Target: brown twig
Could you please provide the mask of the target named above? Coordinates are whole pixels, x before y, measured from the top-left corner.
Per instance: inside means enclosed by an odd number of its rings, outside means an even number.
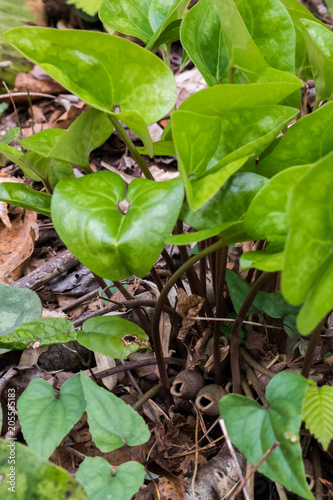
[[[306,378],[308,378],[310,373],[316,348],[319,342],[321,333],[326,320],[326,316],[316,327],[311,334],[310,340],[307,349],[304,359],[302,370],[301,374]]]
[[[218,275],[216,281],[216,318],[223,316],[224,311],[225,307],[224,300],[224,291],[226,271],[227,262],[228,254],[228,246],[224,246],[216,252],[216,258],[218,265],[217,267],[218,271]],[[220,350],[220,341],[221,331],[218,322],[214,323],[213,338],[213,353],[214,369],[215,383],[220,386],[221,383],[221,373]]]
[[[97,380],[128,370],[132,370],[143,366],[156,365],[157,363],[156,357],[142,360],[130,362],[126,362],[122,365],[119,365],[115,367],[106,369],[102,371],[94,373],[94,378]],[[179,358],[166,357],[162,360],[167,364],[174,364],[184,366],[185,362],[184,360]]]
[[[255,473],[268,457],[280,444],[277,440],[273,444],[266,452],[258,463],[258,464],[251,468],[250,472],[248,473],[235,490],[230,498],[230,500],[235,500],[237,496],[245,486],[247,482]]]
[[[244,479],[238,460],[233,446],[230,439],[225,423],[224,419],[221,418],[219,422],[227,444],[229,451],[234,463],[239,478],[244,485],[242,488],[245,500],[249,500],[248,492],[247,491],[245,487]]]
[[[240,349],[240,353],[243,358],[250,366],[269,378],[273,378],[276,374],[276,373],[270,370],[269,370],[261,365],[256,361],[247,353],[245,349],[241,348]]]

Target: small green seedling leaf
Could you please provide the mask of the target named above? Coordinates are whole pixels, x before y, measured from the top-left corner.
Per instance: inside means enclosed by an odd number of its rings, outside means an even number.
[[[90,105],[107,113],[112,113],[115,106],[119,106],[122,111],[132,111],[138,113],[148,125],[157,121],[170,111],[176,100],[176,88],[174,76],[168,67],[156,56],[139,46],[125,39],[98,32],[78,30],[56,30],[48,28],[23,27],[10,30],[3,35],[6,41],[12,44],[28,58],[38,64],[54,78],[68,89]]]
[[[289,220],[289,230],[285,250],[285,257],[281,285],[284,296],[291,304],[298,305],[304,302],[297,321],[299,331],[304,335],[309,334],[333,307],[333,292],[332,288],[333,264],[332,252],[333,234],[333,209],[331,191],[333,180],[332,162],[333,152],[315,163],[306,174],[297,183],[291,194],[287,210],[287,216]]]
[[[311,20],[303,19],[301,21],[304,27],[304,34],[310,62],[315,84],[316,94],[316,102],[315,106],[318,106],[321,100],[331,100],[333,97],[333,85],[332,81],[333,75],[333,35],[331,30]]]
[[[150,348],[148,335],[138,326],[132,322],[115,316],[107,316],[88,319],[82,326],[82,331],[78,331],[77,341],[82,345],[95,352],[117,359],[126,359],[132,353],[142,349]]]
[[[0,326],[0,336],[8,335],[11,332],[15,331],[22,323],[26,323],[40,318],[42,311],[42,304],[37,294],[31,290],[24,288],[19,288],[0,283],[0,315],[1,319]]]
[[[97,500],[111,498],[126,500],[131,500],[132,496],[137,492],[144,481],[145,473],[144,466],[134,461],[127,462],[119,466],[114,473],[109,463],[104,459],[100,457],[96,457],[92,458],[88,457],[82,462],[76,475],[77,480],[81,483],[88,495],[90,500]]]
[[[37,191],[28,187],[26,184],[16,183],[8,183],[0,183],[0,201],[6,202],[26,209],[35,211],[46,216],[50,217],[51,213],[51,195]]]
[[[121,447],[125,444],[132,446],[143,444],[150,438],[150,433],[148,427],[141,416],[127,404],[113,394],[102,388],[97,386],[87,375],[81,372],[81,381],[84,394],[86,401],[89,427],[94,443],[104,452],[109,452]]]
[[[183,200],[183,188],[179,179],[162,182],[155,182],[144,179],[136,179],[131,182],[126,193],[124,182],[118,174],[104,171],[70,181],[64,181],[58,184],[52,198],[51,210],[54,226],[67,247],[76,255],[81,262],[98,275],[113,280],[122,280],[134,275],[142,277],[149,271],[160,253],[164,249],[165,240],[170,234],[177,219]]]
[[[26,349],[32,349],[49,345],[65,343],[72,341],[76,339],[76,333],[73,324],[68,320],[60,318],[43,318],[41,319],[22,324],[13,331],[12,332],[0,337],[0,348],[23,350]]]
[[[64,382],[60,390],[59,397],[56,398],[53,387],[49,383],[42,379],[35,379],[31,381],[26,389],[18,400],[17,405],[18,412],[23,434],[28,446],[46,458],[48,458],[81,417],[85,410],[86,402],[82,391],[80,376],[74,376]]]
[[[303,410],[302,417],[308,430],[313,434],[323,447],[326,452],[330,443],[333,438],[333,387],[326,385],[319,387],[318,388],[316,383],[310,380],[309,380],[307,389],[303,403]]]
[[[43,130],[29,137],[24,138],[18,140],[22,147],[28,150],[39,154],[39,155],[47,157],[52,149],[59,141],[62,137],[66,135],[67,131],[62,129],[52,128]]]
[[[277,440],[280,444],[259,468],[260,472],[272,480],[277,482],[292,492],[308,500],[313,500],[314,498],[307,484],[302,457],[302,452],[299,440],[299,431],[302,419],[302,406],[308,384],[307,380],[300,375],[283,372],[275,376],[269,383],[266,390],[266,398],[269,405],[268,409],[264,409],[255,401],[240,395],[233,394],[223,397],[220,402],[220,415],[225,421],[230,438],[233,443],[245,456],[252,465],[256,465],[260,461],[264,454]]]
[[[0,456],[1,472],[0,491],[1,499],[6,500],[11,500],[16,497],[18,499],[50,500],[70,498],[72,500],[89,500],[81,485],[64,469],[56,466],[48,461],[30,448],[16,441],[9,441],[1,438],[0,443]],[[11,455],[15,457],[13,462],[9,458]]]
[[[292,126],[288,130],[279,141],[274,150],[261,161],[259,160],[258,173],[265,176],[270,177],[287,168],[294,166],[312,164],[329,153],[333,148],[333,131],[331,125],[333,118],[333,103],[329,103],[298,121]]]
[[[20,128],[16,127],[13,128],[9,130],[1,137],[0,142],[7,144],[9,144],[13,141],[19,137],[20,133]]]

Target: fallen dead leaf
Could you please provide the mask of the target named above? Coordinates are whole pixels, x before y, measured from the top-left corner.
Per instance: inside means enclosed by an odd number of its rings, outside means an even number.
[[[196,320],[190,318],[197,316],[203,305],[206,299],[195,294],[187,295],[185,291],[180,288],[177,295],[178,299],[177,305],[180,313],[183,319],[182,326],[179,331],[178,336],[179,340],[184,341],[185,338],[191,327],[195,324]]]
[[[23,214],[16,215],[11,222],[12,228],[7,227],[0,221],[0,281],[7,283],[11,283],[20,278],[23,274],[26,263],[34,249],[34,243],[38,234],[37,217],[36,212],[26,210]]]

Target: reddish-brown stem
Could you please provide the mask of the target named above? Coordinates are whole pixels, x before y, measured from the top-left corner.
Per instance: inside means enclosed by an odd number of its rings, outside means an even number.
[[[163,306],[170,290],[180,278],[185,271],[198,261],[224,245],[220,239],[219,241],[193,256],[189,259],[177,270],[166,284],[163,289],[156,304],[152,322],[152,333],[153,345],[159,369],[160,377],[168,404],[171,404],[172,400],[170,393],[170,383],[167,375],[167,371],[165,366],[161,339],[161,335],[159,329],[159,322]]]
[[[168,268],[173,275],[177,270],[177,269],[171,257],[167,251],[167,250],[164,249],[161,253],[161,254],[165,261]],[[177,281],[177,286],[180,288],[184,289],[184,286],[180,278]]]
[[[224,292],[226,270],[227,262],[228,250],[228,246],[224,246],[216,251],[217,268],[219,271],[219,275],[216,281],[217,286],[216,289],[216,318],[223,317],[225,308],[223,292]],[[221,383],[221,376],[220,353],[220,338],[221,332],[219,323],[215,321],[214,326],[214,338],[213,342],[214,364],[215,384],[220,385]]]
[[[242,390],[239,361],[239,336],[242,325],[251,306],[257,294],[267,280],[272,274],[265,271],[253,285],[242,306],[237,315],[231,332],[230,345],[230,358],[232,378],[233,388],[233,393],[242,394]]]
[[[207,298],[207,288],[206,284],[207,276],[206,259],[201,259],[200,264],[200,281],[202,286],[203,296]],[[206,241],[203,241],[198,243],[198,250],[199,252],[203,250],[206,246]]]
[[[325,322],[326,320],[326,316],[317,326],[313,331],[312,331],[307,350],[305,355],[301,374],[308,379],[310,373],[316,348],[320,340],[320,336]]]

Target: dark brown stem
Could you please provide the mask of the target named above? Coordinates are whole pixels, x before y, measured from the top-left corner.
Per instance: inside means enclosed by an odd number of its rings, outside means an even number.
[[[219,272],[218,278],[216,284],[216,318],[223,317],[225,308],[223,292],[224,292],[226,270],[228,253],[228,246],[224,246],[216,251],[216,258],[218,263],[217,268]],[[221,375],[220,352],[220,340],[221,332],[219,323],[215,321],[214,326],[214,338],[213,342],[214,364],[215,384],[220,385],[221,383]]]
[[[127,370],[131,370],[139,368],[143,366],[154,365],[158,364],[156,358],[151,358],[142,360],[130,362],[126,362],[122,365],[119,365],[115,367],[109,368],[99,372],[94,373],[94,377],[98,380]],[[183,359],[177,358],[165,357],[163,359],[164,363],[169,364],[174,364],[182,366],[186,363]]]
[[[242,394],[241,378],[240,374],[239,357],[239,336],[242,325],[251,306],[257,294],[267,280],[272,274],[265,271],[253,285],[242,306],[237,315],[231,333],[230,344],[230,358],[233,388],[233,393]]]
[[[206,259],[201,259],[200,264],[200,281],[202,286],[203,296],[207,298],[207,286],[206,284],[207,276]],[[198,250],[199,252],[203,250],[206,246],[206,241],[203,241],[198,243]]]
[[[170,394],[170,384],[165,366],[160,332],[159,331],[159,321],[163,306],[170,290],[180,278],[184,272],[194,264],[201,259],[212,252],[214,252],[219,248],[223,246],[221,239],[219,241],[193,256],[184,263],[174,274],[166,284],[157,301],[152,322],[152,335],[155,353],[162,383],[168,405],[172,402],[172,398]]]
[[[305,355],[301,374],[306,378],[308,378],[310,373],[316,348],[320,340],[320,336],[325,322],[326,320],[326,316],[317,326],[313,331],[311,335],[307,350]]]
[[[171,257],[167,251],[167,250],[164,249],[161,253],[161,255],[164,259],[168,268],[171,272],[172,274],[176,273],[177,269]],[[177,286],[180,288],[184,289],[184,286],[180,278],[177,281]]]

